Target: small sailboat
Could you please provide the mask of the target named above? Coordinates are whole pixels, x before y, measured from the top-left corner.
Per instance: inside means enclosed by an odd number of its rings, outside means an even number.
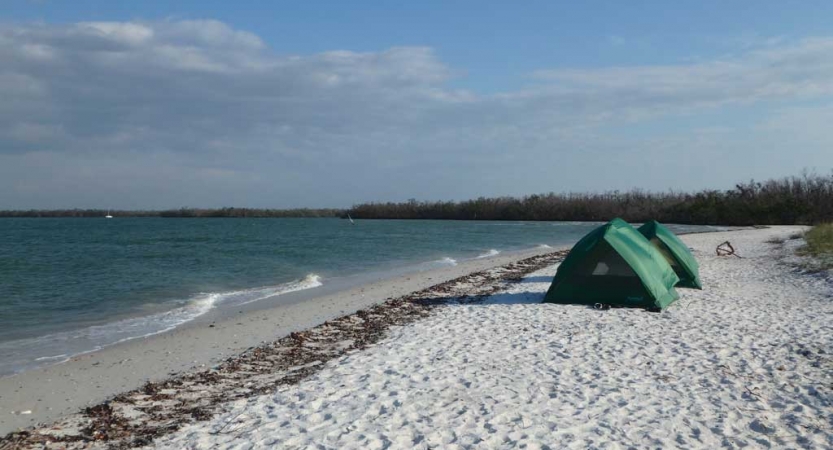
[[[347,214],[348,218],[348,220],[349,220],[351,224],[355,225],[355,223],[349,214]]]
[[[111,219],[114,217],[110,214],[110,210],[108,208],[108,211],[106,215],[105,216],[106,219]]]

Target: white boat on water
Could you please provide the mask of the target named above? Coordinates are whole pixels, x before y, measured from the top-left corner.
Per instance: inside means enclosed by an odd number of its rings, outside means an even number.
[[[114,217],[110,214],[110,210],[108,210],[107,214],[105,216],[106,219],[111,219]]]

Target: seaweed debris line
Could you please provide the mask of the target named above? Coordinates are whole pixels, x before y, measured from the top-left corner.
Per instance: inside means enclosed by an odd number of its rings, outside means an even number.
[[[187,424],[212,418],[230,402],[268,393],[297,382],[320,370],[327,361],[361,350],[383,338],[390,327],[404,325],[429,315],[434,307],[450,302],[470,302],[487,297],[522,279],[524,275],[553,264],[562,259],[566,252],[558,251],[524,259],[507,265],[467,275],[324,323],[306,331],[292,333],[282,339],[255,347],[208,370],[185,374],[157,382],[148,382],[141,388],[118,395],[108,401],[85,409],[56,423],[11,433],[0,439],[0,449],[55,448],[67,449],[96,448],[129,448],[149,445],[157,438],[177,430]]]

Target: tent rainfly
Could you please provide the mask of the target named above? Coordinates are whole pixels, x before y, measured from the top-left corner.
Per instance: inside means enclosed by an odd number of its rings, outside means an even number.
[[[650,241],[662,254],[680,279],[677,285],[679,287],[702,289],[702,285],[699,276],[699,267],[697,261],[684,243],[672,232],[661,224],[655,221],[650,221],[638,228],[638,231]]]
[[[619,306],[640,307],[653,310],[664,309],[679,297],[673,286],[680,280],[662,254],[641,234],[625,221],[617,218],[593,230],[578,242],[560,265],[544,300],[548,303],[593,304],[598,303]]]

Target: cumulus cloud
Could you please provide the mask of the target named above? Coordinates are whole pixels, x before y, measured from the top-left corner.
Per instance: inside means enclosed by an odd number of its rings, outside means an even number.
[[[456,70],[439,59],[431,47],[398,47],[372,52],[332,51],[308,55],[276,55],[260,37],[213,20],[97,23],[0,25],[0,141],[0,207],[118,206],[137,207],[167,207],[184,205],[343,206],[361,200],[409,198],[461,198],[475,195],[512,194],[593,187],[583,166],[599,164],[609,152],[622,153],[606,128],[739,104],[797,101],[833,95],[833,38],[808,39],[790,43],[780,42],[732,57],[683,65],[537,71],[530,84],[508,92],[480,94],[449,87]],[[619,187],[630,180],[614,176],[594,186]],[[665,187],[662,180],[647,178],[649,188]],[[652,151],[641,155],[655,157],[662,152]]]

